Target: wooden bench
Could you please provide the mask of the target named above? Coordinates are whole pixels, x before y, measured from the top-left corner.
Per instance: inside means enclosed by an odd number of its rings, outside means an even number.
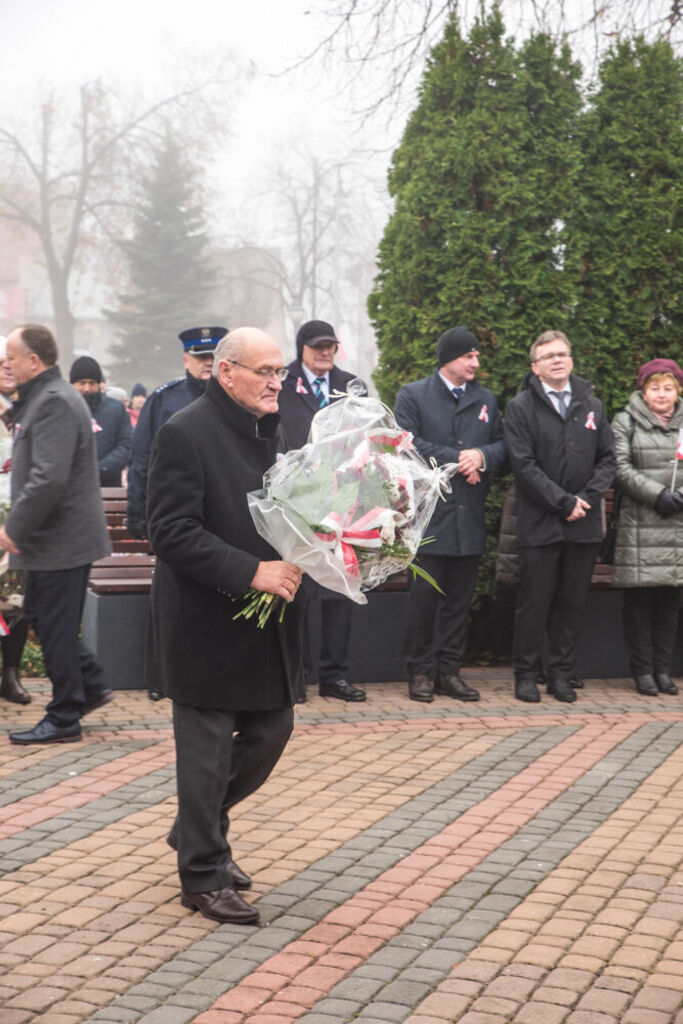
[[[127,501],[126,489],[122,487],[101,489],[109,537],[112,549],[112,554],[94,563],[91,568],[89,583],[90,589],[99,594],[136,594],[149,592],[155,563],[155,559],[148,541],[135,539],[129,533],[125,522]]]

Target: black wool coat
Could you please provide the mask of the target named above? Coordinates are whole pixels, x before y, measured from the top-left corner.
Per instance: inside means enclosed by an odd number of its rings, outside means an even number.
[[[279,396],[279,412],[289,448],[300,448],[307,443],[309,431],[313,417],[319,410],[318,401],[309,384],[299,358],[287,365],[289,374],[283,383],[282,390]],[[353,374],[332,366],[329,378],[330,400],[335,401],[333,391],[345,392],[348,382],[358,378]]]
[[[601,541],[603,531],[601,500],[613,481],[616,469],[614,438],[602,404],[595,396],[590,381],[571,376],[571,401],[566,419],[562,419],[547,396],[537,376],[528,378],[527,386],[505,407],[505,439],[509,462],[517,485],[518,542],[523,546],[544,546],[559,542],[594,543]],[[575,506],[577,496],[585,500],[592,506],[586,516],[571,523],[566,521]]]
[[[403,386],[398,393],[395,406],[395,417],[400,426],[412,432],[416,448],[428,462],[432,457],[439,465],[458,461],[461,450],[480,448],[486,460],[486,471],[482,473],[480,484],[468,484],[460,473],[451,478],[452,491],[438,502],[425,535],[436,539],[423,548],[430,555],[466,556],[482,554],[485,547],[485,501],[491,473],[501,470],[505,460],[502,424],[497,402],[493,392],[475,380],[468,385],[461,399],[457,403],[436,371],[432,376]]]
[[[258,419],[235,403],[212,377],[204,396],[171,417],[158,433],[152,445],[148,481],[148,532],[157,561],[151,592],[148,683],[181,704],[229,710],[273,710],[293,704],[294,681],[300,668],[299,622],[303,596],[288,605],[282,625],[273,614],[264,629],[259,629],[254,619],[234,621],[260,561],[273,561],[280,557],[257,533],[247,506],[247,492],[261,489],[263,475],[285,446],[277,414]]]

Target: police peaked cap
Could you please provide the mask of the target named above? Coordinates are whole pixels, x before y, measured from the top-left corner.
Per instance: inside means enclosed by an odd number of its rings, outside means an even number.
[[[183,344],[184,352],[195,355],[200,355],[204,353],[212,353],[215,349],[219,341],[228,333],[228,329],[223,327],[196,327],[180,332],[178,336]]]

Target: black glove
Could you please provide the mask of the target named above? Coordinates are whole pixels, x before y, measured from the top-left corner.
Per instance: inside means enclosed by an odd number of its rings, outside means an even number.
[[[147,540],[146,524],[135,521],[128,521],[127,524],[128,533],[136,540]]]
[[[655,511],[663,518],[669,518],[679,511],[681,507],[676,499],[676,495],[669,490],[663,489],[657,497],[655,504]]]

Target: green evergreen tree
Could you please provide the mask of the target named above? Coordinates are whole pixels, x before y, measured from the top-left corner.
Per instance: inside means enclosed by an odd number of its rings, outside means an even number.
[[[109,348],[112,358],[108,373],[114,381],[128,387],[140,379],[150,388],[181,374],[181,349],[177,336],[179,330],[203,324],[208,308],[213,275],[206,262],[205,249],[208,241],[202,204],[198,196],[197,173],[178,141],[167,131],[153,157],[149,172],[141,179],[139,207],[134,220],[133,237],[120,243],[128,264],[129,290],[118,297],[118,310],[105,310],[105,314],[116,326],[119,340]]]
[[[379,248],[379,273],[369,303],[381,358],[374,378],[384,399],[391,402],[400,384],[428,374],[435,367],[435,344],[440,332],[456,323],[466,324],[479,335],[484,355],[481,376],[503,400],[513,394],[528,363],[528,345],[543,328],[566,327],[574,296],[572,280],[563,272],[565,216],[572,202],[579,163],[575,126],[580,106],[579,67],[571,60],[568,47],[558,47],[548,36],[534,35],[518,48],[506,37],[500,12],[496,9],[474,25],[467,40],[462,37],[455,21],[451,21],[440,44],[432,52],[420,91],[419,101],[394,156],[388,184],[396,205]]]
[[[621,408],[635,385],[636,367],[654,356],[680,358],[683,321],[681,250],[683,246],[681,213],[683,152],[681,133],[683,90],[681,61],[675,58],[668,41],[650,43],[640,38],[619,41],[601,65],[597,89],[582,119],[580,132],[583,155],[583,170],[576,203],[568,218],[569,262],[579,281],[579,301],[569,333],[580,361],[586,361],[611,414]]]

